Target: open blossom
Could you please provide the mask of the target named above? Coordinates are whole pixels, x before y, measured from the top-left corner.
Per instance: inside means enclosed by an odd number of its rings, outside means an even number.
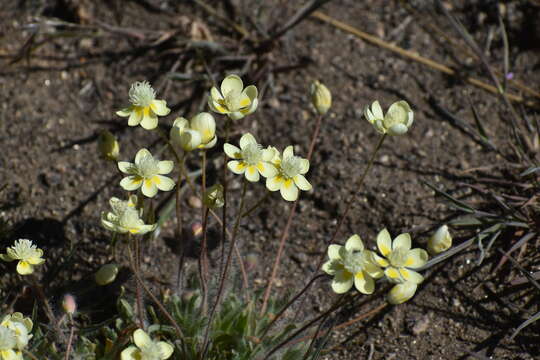
[[[17,272],[22,275],[27,275],[33,273],[34,269],[34,266],[42,264],[46,261],[42,257],[44,252],[31,242],[31,240],[24,239],[20,239],[15,241],[14,245],[6,249],[6,254],[0,254],[1,259],[8,262],[18,260],[17,268]]]
[[[142,209],[136,209],[137,197],[133,195],[126,202],[115,197],[111,198],[109,202],[112,211],[106,213],[102,212],[101,221],[102,225],[108,230],[122,234],[127,233],[139,235],[143,235],[156,229],[157,224],[148,225],[141,219]]]
[[[116,112],[116,114],[122,117],[128,117],[128,126],[136,126],[140,124],[144,129],[151,130],[157,127],[158,123],[158,116],[165,116],[169,114],[170,110],[166,105],[166,100],[157,100],[155,91],[147,81],[135,82],[131,87],[129,91],[129,101],[132,102],[130,106]]]
[[[162,191],[168,191],[172,190],[175,184],[173,180],[162,175],[168,174],[172,171],[174,164],[172,161],[160,161],[154,158],[148,150],[143,148],[137,152],[134,163],[126,162],[122,161],[118,162],[118,167],[120,171],[129,175],[121,180],[120,185],[125,191],[133,191],[141,188],[143,194],[148,197],[152,197],[156,195],[158,189]]]
[[[428,250],[430,254],[434,255],[445,251],[449,249],[452,245],[452,237],[448,229],[448,225],[443,225],[437,229],[435,233],[429,238],[428,243]]]
[[[169,358],[172,354],[174,350],[173,346],[168,343],[163,341],[155,342],[141,329],[136,329],[133,335],[133,340],[136,346],[130,346],[122,351],[121,356],[121,360],[164,360]]]
[[[340,294],[349,291],[354,284],[357,290],[364,294],[369,294],[373,293],[375,286],[374,279],[379,278],[383,276],[383,271],[374,261],[374,255],[372,251],[365,249],[360,237],[355,234],[349,238],[344,246],[333,244],[329,246],[328,251],[329,260],[323,265],[322,270],[328,274],[334,276],[331,284],[332,288],[335,292]]]
[[[257,143],[254,137],[250,133],[246,133],[241,138],[239,142],[240,148],[228,143],[224,143],[224,150],[227,156],[235,160],[233,160],[228,162],[227,167],[233,172],[237,174],[244,174],[246,179],[252,182],[256,182],[260,179],[260,175],[266,178],[275,177],[279,172],[271,162],[274,153],[268,149],[262,149],[261,145]]]
[[[222,82],[219,91],[216,87],[212,87],[208,104],[212,111],[229,116],[233,120],[237,120],[254,112],[258,105],[258,93],[257,89],[253,84],[245,88],[240,77],[236,75],[228,75]]]
[[[293,146],[289,146],[284,150],[282,155],[274,148],[269,148],[273,155],[271,161],[277,167],[278,172],[275,176],[267,178],[266,183],[267,190],[274,191],[279,190],[283,198],[288,201],[295,201],[298,197],[299,190],[309,191],[313,188],[304,176],[309,171],[309,160],[294,155]]]
[[[426,251],[419,248],[411,249],[411,238],[408,233],[400,234],[392,241],[389,232],[384,228],[377,236],[377,245],[380,252],[385,258],[375,255],[375,259],[378,264],[386,269],[384,273],[389,280],[395,283],[401,283],[410,282],[416,284],[423,282],[423,276],[411,269],[421,268],[427,262],[428,256]]]
[[[382,134],[387,134],[392,136],[405,134],[411,126],[413,122],[413,112],[409,105],[406,101],[399,101],[392,104],[385,115],[384,115],[381,107],[378,101],[374,101],[371,106],[371,110],[368,105],[364,110],[364,117],[374,126],[376,130]]]
[[[0,326],[0,360],[23,360],[22,353],[16,349],[16,345],[17,341],[16,339],[16,335],[14,331],[4,326]]]
[[[202,112],[195,116],[189,121],[182,117],[176,118],[170,131],[170,139],[173,144],[180,147],[185,151],[191,151],[197,149],[208,149],[214,147],[217,141],[216,130],[216,126],[214,118],[210,113]]]
[[[11,314],[4,317],[0,323],[0,327],[5,327],[13,331],[15,336],[15,344],[14,348],[18,350],[22,350],[27,346],[29,341],[33,337],[30,333],[33,327],[33,323],[31,319],[27,317],[25,318],[22,313],[16,312]]]

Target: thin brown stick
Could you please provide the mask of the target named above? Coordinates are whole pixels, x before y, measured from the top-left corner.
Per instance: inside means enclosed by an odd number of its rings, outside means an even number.
[[[66,351],[65,360],[69,360],[70,352],[71,354],[71,349],[74,333],[74,327],[73,322],[70,318],[71,321],[70,322],[71,328]]]

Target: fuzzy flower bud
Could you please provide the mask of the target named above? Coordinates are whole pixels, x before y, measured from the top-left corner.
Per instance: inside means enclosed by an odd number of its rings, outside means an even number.
[[[443,225],[437,229],[435,233],[429,238],[428,243],[428,250],[430,254],[434,255],[445,251],[449,249],[452,245],[452,238],[449,232],[447,225]]]
[[[119,269],[117,264],[106,264],[101,267],[95,274],[95,280],[97,284],[103,286],[112,283],[115,279],[118,273]]]
[[[62,303],[62,307],[65,312],[69,315],[73,315],[75,313],[77,306],[74,296],[70,294],[65,294]]]
[[[213,209],[222,207],[224,204],[224,193],[223,195],[224,189],[221,184],[215,184],[209,188],[205,191],[203,201],[205,205],[209,208]]]
[[[107,160],[117,161],[119,154],[119,144],[115,136],[111,132],[107,130],[103,130],[98,138],[98,150],[101,157]]]
[[[323,84],[318,81],[316,81],[311,84],[311,94],[312,102],[317,111],[320,115],[324,115],[329,109],[331,107],[332,99],[331,93],[327,87]]]

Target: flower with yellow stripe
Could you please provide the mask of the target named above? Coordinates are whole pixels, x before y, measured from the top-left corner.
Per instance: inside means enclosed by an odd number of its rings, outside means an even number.
[[[245,88],[240,77],[236,75],[228,75],[222,82],[219,91],[216,87],[212,87],[208,104],[211,110],[218,113],[226,115],[233,120],[238,120],[252,113],[257,109],[258,103],[258,89],[253,85],[248,86]]]
[[[400,234],[392,241],[391,237],[387,229],[383,229],[377,236],[377,246],[380,253],[385,257],[381,257],[375,254],[375,261],[381,266],[385,268],[384,272],[387,278],[391,281],[398,284],[408,282],[415,284],[420,284],[423,280],[423,276],[417,272],[410,269],[416,269],[425,265],[428,259],[428,253],[424,250],[419,248],[411,249],[411,238],[408,233]]]
[[[158,123],[158,116],[165,116],[169,114],[170,110],[166,105],[166,100],[157,100],[155,91],[147,81],[135,82],[131,87],[129,91],[129,100],[132,104],[130,106],[116,112],[117,115],[123,117],[128,117],[128,126],[136,126],[140,124],[144,129],[151,130],[157,127]]]
[[[262,149],[261,145],[257,143],[254,137],[249,133],[245,133],[240,139],[239,144],[240,148],[228,143],[224,143],[224,151],[226,155],[234,160],[228,162],[227,165],[230,170],[236,174],[243,174],[248,181],[253,182],[259,181],[261,175],[266,178],[270,178],[275,176],[279,173],[277,169],[271,162],[274,153],[268,149]]]
[[[173,180],[163,175],[169,174],[172,170],[174,165],[173,161],[160,161],[154,158],[148,150],[144,148],[137,152],[134,163],[122,161],[118,162],[118,167],[121,172],[128,175],[121,180],[120,185],[125,191],[133,191],[141,188],[142,194],[148,197],[152,197],[156,195],[158,190],[165,191],[169,191],[173,189],[175,185]]]
[[[279,190],[283,198],[288,201],[294,201],[298,198],[299,190],[308,191],[312,189],[311,185],[304,176],[308,171],[310,165],[308,160],[294,155],[293,146],[288,146],[281,155],[276,148],[270,147],[269,150],[272,151],[272,163],[277,166],[278,172],[275,176],[267,178],[266,183],[267,190],[274,191]]]
[[[104,211],[101,216],[101,224],[108,230],[122,234],[129,233],[135,235],[142,235],[155,230],[158,224],[145,224],[141,218],[143,210],[137,208],[137,196],[133,195],[126,201],[113,197],[109,201],[111,211],[106,213]]]
[[[14,245],[6,249],[6,254],[0,254],[0,259],[9,262],[16,260],[18,260],[16,271],[21,275],[27,275],[33,273],[34,269],[34,266],[43,264],[46,260],[42,258],[44,252],[31,242],[31,240],[25,239],[20,239],[15,241]]]
[[[334,292],[341,294],[350,290],[353,284],[357,290],[364,294],[372,294],[375,288],[375,279],[383,276],[383,271],[374,261],[374,253],[369,250],[365,250],[362,240],[356,233],[347,240],[345,246],[334,244],[330,245],[328,249],[329,260],[322,266],[322,270],[328,274],[334,276],[331,285]]]
[[[133,341],[135,345],[129,346],[121,352],[120,360],[166,360],[174,353],[174,347],[170,344],[163,341],[153,341],[148,334],[141,329],[136,329],[133,334]]]

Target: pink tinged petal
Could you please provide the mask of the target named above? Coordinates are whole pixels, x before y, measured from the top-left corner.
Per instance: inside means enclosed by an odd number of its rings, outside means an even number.
[[[407,255],[406,262],[404,266],[415,269],[424,266],[428,260],[429,257],[427,252],[423,249],[417,248],[409,251]]]
[[[363,271],[361,271],[354,275],[354,284],[357,290],[362,293],[365,294],[371,294],[373,293],[375,288],[375,284],[373,278],[372,278]]]
[[[172,354],[174,350],[173,346],[165,342],[158,342],[157,345],[160,350],[160,355],[161,355],[160,359],[164,360],[169,358]]]
[[[127,174],[134,174],[136,170],[133,163],[123,161],[119,161],[121,162],[118,162],[118,167],[121,172]]]
[[[175,182],[170,178],[165,176],[159,175],[155,175],[152,180],[160,191],[169,191],[173,189],[175,185]]]
[[[143,194],[144,195],[148,197],[153,197],[157,194],[158,190],[158,188],[155,183],[151,180],[149,179],[145,179],[142,186],[141,190]]]
[[[422,283],[424,279],[422,275],[415,271],[403,268],[399,269],[400,274],[404,280],[412,282],[416,284],[418,284]]]
[[[134,346],[129,346],[129,347],[123,350],[121,354],[121,360],[140,360],[141,358],[140,350],[136,347]]]
[[[274,165],[270,163],[266,162],[259,162],[257,165],[257,169],[262,176],[266,178],[268,178],[275,177],[278,173],[278,171]]]
[[[349,252],[354,251],[360,251],[364,250],[364,246],[362,241],[359,235],[355,234],[354,233],[346,242],[345,247]]]
[[[152,344],[152,340],[142,329],[138,329],[134,331],[133,335],[133,339],[136,346],[140,348],[147,346]]]
[[[392,249],[392,241],[389,233],[387,229],[383,229],[378,233],[377,238],[377,245],[380,252],[383,256],[388,256],[390,253]]]
[[[266,188],[270,191],[276,191],[280,189],[282,181],[283,182],[284,181],[282,177],[278,176],[274,176],[276,177],[270,177],[266,179]]]
[[[312,189],[312,187],[311,185],[303,175],[297,175],[293,177],[293,180],[297,187],[304,191],[308,191]]]
[[[142,186],[143,180],[144,179],[139,176],[135,175],[132,175],[125,177],[121,180],[120,185],[124,190],[128,191],[132,191],[136,190]]]
[[[289,201],[293,201],[297,200],[299,191],[297,187],[292,179],[287,179],[281,184],[280,191],[281,195],[285,200]]]
[[[161,116],[165,116],[169,114],[170,113],[170,109],[166,106],[166,101],[162,100],[155,100],[150,104],[151,109],[156,115]]]
[[[258,172],[257,167],[250,165],[252,166],[247,166],[245,173],[244,173],[247,180],[251,182],[255,182],[259,181],[260,177],[259,170]]]
[[[241,149],[243,149],[249,144],[255,144],[257,143],[256,140],[252,134],[248,133],[245,133],[240,139],[239,144]]]
[[[378,119],[383,119],[384,117],[384,115],[381,107],[379,102],[378,101],[374,101],[372,104],[371,109],[373,116]]]
[[[16,270],[21,275],[27,275],[33,273],[33,266],[26,261],[22,260],[18,262]]]
[[[294,156],[294,147],[291,145],[290,145],[286,147],[283,152],[282,158],[290,157]]]
[[[400,283],[398,282],[403,282],[402,276],[398,270],[398,269],[395,268],[391,266],[385,269],[384,272],[386,276],[390,281]]]
[[[151,130],[156,128],[158,124],[158,119],[156,115],[153,112],[149,111],[148,112],[149,108],[145,108],[143,113],[143,117],[140,123],[140,124],[143,128],[147,130]]]
[[[329,259],[334,260],[340,260],[341,258],[340,251],[342,248],[342,246],[340,245],[334,244],[330,244],[327,251],[328,253]]]
[[[163,175],[167,174],[171,172],[174,166],[174,162],[173,161],[165,160],[164,161],[160,161],[158,162],[158,166],[159,174]]]
[[[394,240],[392,245],[392,249],[395,250],[398,248],[401,248],[406,250],[410,250],[411,248],[411,238],[409,233],[405,233],[398,235]]]
[[[133,110],[133,106],[132,108],[131,106],[120,110],[116,112],[116,116],[117,115],[121,117],[126,117],[130,116]]]
[[[242,174],[245,172],[246,168],[246,166],[244,162],[233,160],[234,161],[229,161],[227,164],[228,167],[233,173],[238,174]]]
[[[225,96],[231,91],[238,92],[236,93],[241,93],[243,89],[243,83],[240,77],[236,75],[229,75],[222,81],[221,86],[221,94],[225,95]]]
[[[341,294],[345,293],[350,290],[353,285],[354,279],[353,281],[353,276],[349,273],[345,271],[343,271],[336,273],[331,283],[331,286],[334,292]]]
[[[389,293],[387,299],[389,303],[395,305],[403,303],[407,301],[414,296],[418,285],[410,282],[406,282],[404,283],[398,284],[393,287]]]
[[[131,112],[128,119],[128,126],[135,126],[139,125],[142,120],[143,116],[143,112],[139,107],[135,107]]]
[[[237,147],[231,144],[227,143],[225,143],[223,147],[224,149],[224,151],[228,157],[235,159],[240,159],[241,157],[241,150]]]
[[[137,153],[135,157],[135,164],[138,166],[140,163],[142,158],[145,157],[150,157],[152,156],[150,152],[145,148],[141,148]]]

